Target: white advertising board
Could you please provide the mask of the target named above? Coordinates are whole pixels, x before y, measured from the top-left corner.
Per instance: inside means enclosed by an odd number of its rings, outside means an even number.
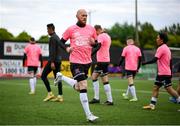
[[[24,50],[25,46],[29,43],[25,43],[21,42],[23,43],[11,42],[4,42],[4,55],[7,56],[23,56],[24,52]],[[49,45],[47,44],[38,43],[38,44],[42,50],[42,56],[47,56],[45,57],[49,56]]]
[[[16,76],[26,76],[27,72],[27,68],[23,67],[22,64],[22,60],[2,60],[1,58],[0,63],[0,76],[9,76],[7,75]]]

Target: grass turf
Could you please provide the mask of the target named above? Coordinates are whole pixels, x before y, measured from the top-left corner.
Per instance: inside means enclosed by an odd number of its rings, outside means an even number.
[[[28,95],[29,88],[28,79],[14,79],[10,80],[6,79],[0,79],[0,124],[3,125],[67,125],[71,124],[76,125],[91,125],[93,124],[86,121],[85,116],[79,100],[79,94],[70,87],[63,83],[64,103],[50,102],[43,102],[43,100],[47,94],[47,92],[41,80],[39,80],[36,89],[36,95]],[[163,124],[172,125],[179,125],[180,121],[179,117],[180,113],[176,110],[180,109],[180,105],[172,103],[168,101],[169,96],[164,89],[161,89],[156,108],[154,111],[143,110],[141,106],[149,104],[151,96],[151,92],[153,85],[154,81],[142,80],[135,80],[136,89],[139,100],[138,102],[130,102],[126,100],[123,100],[121,94],[126,91],[127,85],[127,80],[124,80],[115,78],[111,78],[110,81],[111,84],[114,103],[114,106],[108,106],[101,104],[91,105],[89,106],[94,115],[101,117],[92,125],[132,125],[159,125]],[[93,91],[91,82],[89,79],[88,94],[89,100],[93,99]],[[100,94],[101,102],[103,103],[106,99],[102,84],[100,86]],[[57,95],[57,87],[51,85],[52,91]],[[178,81],[174,81],[174,87],[176,87]],[[50,79],[51,84],[53,83]]]

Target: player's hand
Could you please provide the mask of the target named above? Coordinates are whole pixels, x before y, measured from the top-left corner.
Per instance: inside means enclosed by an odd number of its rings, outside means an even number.
[[[89,42],[91,43],[88,44],[93,45],[95,44],[95,39],[93,38],[89,38]]]
[[[136,72],[138,73],[139,71],[139,67]]]
[[[67,47],[66,50],[69,54],[70,53],[73,51],[73,48],[71,47]]]
[[[54,62],[51,62],[51,69],[54,70],[55,70],[55,66]]]

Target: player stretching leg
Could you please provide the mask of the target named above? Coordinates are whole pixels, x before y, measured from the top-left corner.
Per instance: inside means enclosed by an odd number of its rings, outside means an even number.
[[[70,67],[74,80],[78,81],[77,82],[77,83],[73,85],[74,84],[70,85],[76,89],[76,90],[80,92],[79,97],[80,97],[80,101],[81,103],[86,116],[87,120],[91,121],[95,121],[98,117],[93,115],[91,111],[90,111],[87,94],[87,76],[90,65],[92,61],[91,57],[92,49],[92,45],[96,44],[95,43],[96,36],[96,32],[94,28],[91,26],[86,24],[87,18],[87,12],[83,9],[81,9],[77,11],[77,15],[76,16],[78,20],[78,22],[74,25],[68,28],[64,33],[62,39],[61,37],[61,42],[64,43],[69,39],[70,39],[70,48],[71,49],[67,48],[67,51],[70,52]],[[62,79],[64,78],[66,77],[62,77]]]

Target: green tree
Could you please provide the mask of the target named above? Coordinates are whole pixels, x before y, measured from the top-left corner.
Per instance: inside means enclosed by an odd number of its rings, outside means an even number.
[[[169,40],[168,45],[174,47],[180,47],[180,24],[178,23],[176,24],[172,24],[171,26],[167,27],[167,26],[163,29],[159,30],[162,32],[167,32]]]
[[[180,35],[180,24],[178,23],[176,24],[172,24],[171,26],[167,27],[167,26],[164,28],[159,31],[161,31],[169,33],[167,34]]]
[[[134,34],[135,34],[133,25],[130,25],[126,22],[122,25],[118,23],[116,23],[109,29],[107,29],[108,34],[109,34],[114,42],[115,42],[114,45],[118,45],[123,46],[126,41],[126,38],[129,36],[134,36]],[[116,43],[119,42],[119,44]]]
[[[110,29],[107,29],[108,34],[111,36],[112,40],[120,40],[121,38],[120,37],[121,27],[119,23],[115,23]]]
[[[8,30],[4,28],[0,28],[0,40],[4,41],[7,40],[13,40],[14,38],[13,33],[12,35],[9,31],[8,33]]]
[[[41,42],[48,42],[49,38],[48,35],[42,35],[39,39],[38,41]]]
[[[15,39],[17,41],[29,41],[29,40],[31,37],[32,36],[28,34],[28,33],[24,31],[20,33]]]
[[[111,46],[120,47],[122,47],[123,46],[119,40],[112,40]]]
[[[169,25],[168,31],[170,34],[179,35],[180,35],[180,24],[178,23],[179,24],[174,24],[170,26]]]
[[[140,46],[143,48],[151,48],[155,47],[155,44],[157,33],[154,29],[153,25],[147,22],[143,24],[140,24],[140,28],[139,35]]]
[[[176,35],[168,34],[168,39],[169,39],[167,44],[172,47],[180,47],[180,36]]]

